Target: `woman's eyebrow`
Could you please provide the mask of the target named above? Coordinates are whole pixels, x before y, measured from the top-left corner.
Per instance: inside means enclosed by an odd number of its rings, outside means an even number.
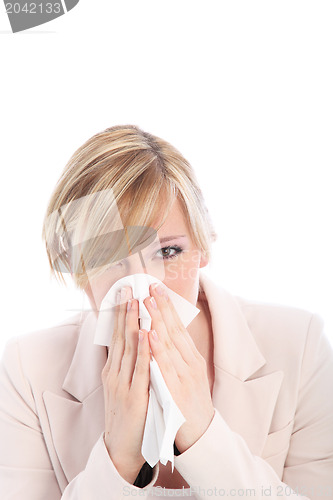
[[[185,237],[186,239],[186,235],[171,235],[173,236],[168,236],[161,238],[159,238],[160,243],[161,243],[171,240],[179,238],[183,238]]]

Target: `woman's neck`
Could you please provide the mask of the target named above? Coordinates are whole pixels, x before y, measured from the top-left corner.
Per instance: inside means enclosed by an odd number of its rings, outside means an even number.
[[[188,326],[187,330],[191,336],[198,350],[204,355],[203,352],[207,353],[209,347],[213,339],[212,334],[212,325],[211,316],[206,296],[203,292],[199,293],[198,298],[196,306],[201,311]]]

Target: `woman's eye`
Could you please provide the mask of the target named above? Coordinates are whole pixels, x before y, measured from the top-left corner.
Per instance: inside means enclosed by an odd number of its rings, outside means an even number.
[[[184,250],[178,246],[167,246],[169,247],[164,247],[159,250],[159,252],[162,252],[162,255],[163,259],[171,259],[175,257]],[[170,253],[170,251],[174,251],[174,253]]]

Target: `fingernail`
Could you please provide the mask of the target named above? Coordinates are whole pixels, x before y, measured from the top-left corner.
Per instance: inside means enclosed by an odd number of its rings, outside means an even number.
[[[155,341],[158,341],[158,336],[156,331],[154,330],[152,330],[152,336]]]
[[[132,301],[130,300],[128,300],[127,305],[127,312],[131,309]]]
[[[159,284],[156,283],[152,285],[152,289],[157,291],[157,292],[160,296],[164,296],[167,301],[169,300],[166,290]]]
[[[157,292],[160,296],[164,295],[164,291],[160,285],[156,283],[152,285],[152,289],[157,291]]]
[[[118,291],[116,297],[116,304],[119,305],[120,303],[120,299],[121,295],[120,291]]]
[[[151,297],[150,302],[153,308],[156,309],[157,309],[157,305],[155,300],[154,297]]]
[[[144,337],[144,332],[141,330],[139,330],[139,341],[142,341]]]

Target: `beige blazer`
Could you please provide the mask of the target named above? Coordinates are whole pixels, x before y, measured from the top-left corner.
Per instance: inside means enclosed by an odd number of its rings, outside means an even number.
[[[204,435],[188,450],[175,458],[175,466],[192,489],[182,491],[198,499],[227,496],[240,497],[290,498],[293,489],[302,499],[325,500],[333,498],[333,351],[322,331],[322,320],[306,311],[286,307],[250,302],[233,296],[218,286],[200,270],[200,283],[206,294],[211,314],[214,338],[215,381],[213,390],[214,418]],[[103,441],[104,407],[101,372],[106,360],[106,347],[93,345],[95,315],[90,311],[51,328],[13,338],[6,346],[0,372],[0,500],[117,500],[142,495],[161,499],[162,492],[153,486],[158,474],[158,464],[154,469],[153,480],[143,490],[127,483],[118,473],[109,457]]]

